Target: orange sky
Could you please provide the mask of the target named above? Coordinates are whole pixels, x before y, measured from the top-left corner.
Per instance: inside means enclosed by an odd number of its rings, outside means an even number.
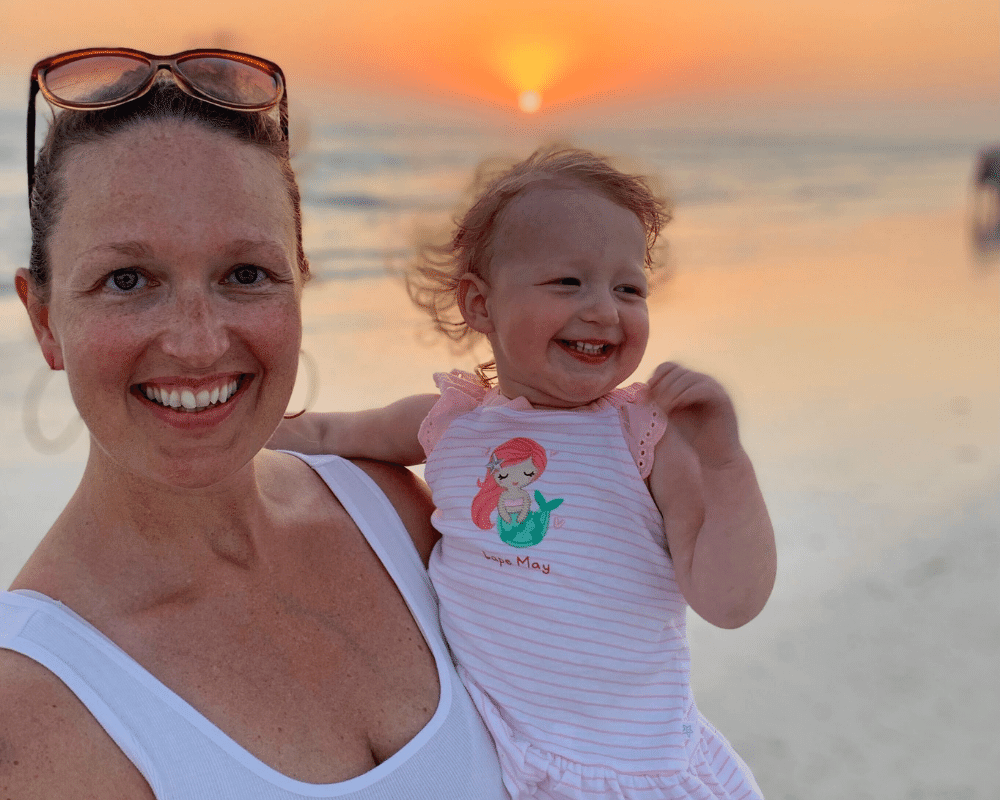
[[[24,74],[41,55],[93,44],[124,44],[164,53],[198,44],[225,43],[281,62],[291,80],[423,93],[513,107],[520,90],[540,90],[547,106],[655,96],[667,97],[754,93],[820,100],[852,96],[864,99],[929,97],[934,100],[1000,95],[1000,11],[995,0],[589,0],[518,0],[466,3],[450,0],[293,0],[280,12],[258,0],[175,0],[145,7],[137,19],[134,0],[48,0],[40,18],[36,2],[0,0],[0,65],[5,73]]]

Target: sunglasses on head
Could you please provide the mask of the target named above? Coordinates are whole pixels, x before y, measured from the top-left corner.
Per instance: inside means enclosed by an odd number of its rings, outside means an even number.
[[[288,140],[287,109],[284,76],[277,64],[261,58],[237,52],[214,49],[190,50],[168,56],[157,56],[126,48],[89,48],[60,54],[39,61],[32,69],[27,118],[27,167],[29,204],[34,182],[35,150],[35,99],[39,90],[51,105],[65,109],[82,111],[112,108],[142,96],[152,88],[162,70],[167,70],[179,88],[195,98],[231,110],[254,112],[279,107],[279,120],[283,137]]]

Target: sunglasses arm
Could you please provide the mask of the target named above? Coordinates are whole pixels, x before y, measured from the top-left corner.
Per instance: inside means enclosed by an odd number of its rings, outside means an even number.
[[[31,195],[33,190],[35,161],[35,103],[37,94],[39,90],[39,84],[37,78],[33,76],[31,82],[28,101],[26,133],[27,141],[27,174],[29,210],[31,206]]]

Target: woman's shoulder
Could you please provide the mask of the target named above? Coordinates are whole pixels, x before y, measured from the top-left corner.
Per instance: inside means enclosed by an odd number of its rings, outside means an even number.
[[[315,473],[321,496],[328,498],[329,502],[337,502],[318,473],[330,461],[353,464],[371,479],[392,505],[410,536],[425,566],[429,559],[431,550],[440,536],[431,525],[430,516],[434,509],[429,490],[425,483],[406,467],[385,462],[366,459],[345,460],[335,456],[293,456],[287,453],[275,453],[287,462],[280,467],[282,474],[278,481],[287,482],[292,491],[307,492],[308,483],[301,480],[303,475],[310,473]]]
[[[440,535],[431,525],[430,518],[434,508],[429,489],[426,484],[407,468],[385,462],[362,459],[356,459],[351,462],[364,471],[378,486],[393,506],[411,537],[425,566],[429,560],[431,552]]]
[[[16,652],[0,649],[0,766],[4,796],[32,799],[71,796],[119,798],[154,798],[142,776],[81,702],[60,679],[43,666]]]

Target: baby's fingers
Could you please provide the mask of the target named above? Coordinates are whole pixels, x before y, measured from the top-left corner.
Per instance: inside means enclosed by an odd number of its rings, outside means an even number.
[[[687,371],[684,367],[674,362],[663,362],[654,371],[647,383],[650,389],[657,387],[664,381],[668,381],[675,377],[679,374]]]
[[[654,373],[649,385],[652,399],[666,411],[679,407],[715,401],[727,398],[725,392],[717,381],[706,375],[692,371],[673,363],[660,365]]]

